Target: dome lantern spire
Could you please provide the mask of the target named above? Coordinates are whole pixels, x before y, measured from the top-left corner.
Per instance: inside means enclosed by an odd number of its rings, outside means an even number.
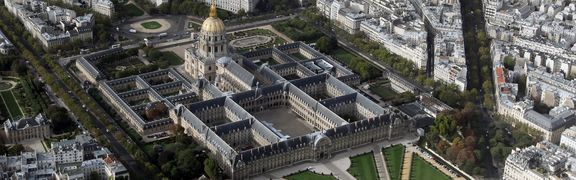
[[[218,18],[217,17],[217,10],[215,0],[212,0],[211,3],[210,11],[209,16],[210,17]]]

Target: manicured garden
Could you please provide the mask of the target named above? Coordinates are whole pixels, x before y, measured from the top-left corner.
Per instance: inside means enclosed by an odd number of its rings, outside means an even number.
[[[167,52],[162,52],[163,59],[168,62],[169,65],[172,66],[180,65],[184,63],[184,60],[179,56],[173,52],[171,51],[165,51]]]
[[[375,180],[379,179],[379,178],[373,154],[370,152],[371,153],[367,153],[353,157],[351,157],[351,165],[349,169],[347,171],[358,180]]]
[[[243,38],[260,35],[261,36],[268,36],[273,38],[273,40],[274,41],[263,44],[256,46],[258,47],[237,48],[238,52],[243,52],[248,51],[253,49],[268,48],[277,45],[285,44],[286,40],[278,36],[278,35],[271,31],[267,29],[252,29],[250,30],[249,30],[237,32],[227,34],[227,40],[230,41]]]
[[[370,90],[371,92],[376,94],[377,95],[384,101],[388,101],[394,99],[398,94],[392,90],[389,86],[385,86],[384,83],[376,83],[370,86]]]
[[[142,26],[147,29],[157,29],[163,26],[159,23],[155,21],[151,21],[147,22],[141,23],[141,27]]]
[[[412,166],[410,174],[410,179],[413,180],[427,180],[431,179],[438,180],[450,180],[451,178],[443,173],[420,157],[416,155],[413,158]]]
[[[23,117],[23,113],[18,104],[15,97],[11,90],[7,91],[4,91],[0,92],[0,95],[7,110],[12,120],[18,119],[22,117]]]
[[[336,180],[336,178],[332,176],[328,175],[323,175],[319,174],[309,171],[303,171],[287,176],[283,177],[288,180]]]
[[[0,90],[7,90],[11,88],[13,86],[9,83],[5,82],[0,82]]]
[[[403,159],[405,148],[403,145],[397,145],[383,149],[382,153],[384,155],[387,167],[390,177],[391,180],[399,180],[401,177],[401,173],[402,169]]]

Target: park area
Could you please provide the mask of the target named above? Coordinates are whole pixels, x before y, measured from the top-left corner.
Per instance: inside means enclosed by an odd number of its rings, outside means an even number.
[[[40,84],[29,77],[18,78],[12,77],[3,77],[2,80],[0,94],[0,103],[2,103],[0,110],[4,118],[9,118],[12,120],[17,120],[24,117],[32,116],[47,109],[47,105],[50,104],[49,99]]]
[[[377,95],[384,101],[389,101],[395,98],[398,94],[390,88],[392,87],[386,83],[382,82],[378,82],[371,85],[370,86],[369,90]]]
[[[144,12],[136,6],[133,4],[128,4],[124,5],[121,5],[121,7],[117,9],[121,9],[123,13],[127,16],[131,17],[135,17],[144,15]]]
[[[384,155],[387,167],[390,177],[391,180],[399,180],[401,176],[402,165],[405,148],[403,145],[396,145],[383,149],[382,153]]]
[[[351,157],[351,165],[349,169],[347,171],[358,180],[375,180],[379,179],[374,158],[373,153],[369,152],[369,153],[362,154],[354,157]]]
[[[431,179],[438,180],[450,180],[451,178],[443,173],[442,172],[420,157],[418,156],[414,156],[412,161],[412,166],[410,174],[410,179],[413,180],[427,180]]]
[[[10,119],[15,120],[19,119],[19,118],[23,117],[23,113],[18,103],[17,102],[15,97],[11,90],[7,90],[9,91],[4,91],[0,92],[0,95],[2,99],[2,101],[10,117]]]
[[[150,21],[148,22],[141,23],[142,26],[147,29],[157,29],[163,26],[159,23],[155,21]]]
[[[283,177],[288,180],[336,180],[336,178],[332,176],[328,175],[323,175],[319,174],[309,171],[303,171],[287,176]]]

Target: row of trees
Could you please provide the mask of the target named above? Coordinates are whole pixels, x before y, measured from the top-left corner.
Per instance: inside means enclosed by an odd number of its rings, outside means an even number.
[[[482,0],[472,0],[465,3],[461,3],[461,10],[463,17],[463,24],[465,47],[465,52],[467,61],[468,75],[468,88],[482,89],[484,97],[483,96],[484,107],[492,110],[495,105],[493,94],[495,90],[485,88],[487,84],[492,84],[492,63],[490,51],[490,41],[485,31],[484,15],[482,9]]]
[[[323,33],[313,26],[314,22],[312,22],[307,18],[295,18],[285,21],[277,22],[272,25],[276,30],[280,31],[291,38],[296,41],[303,41],[309,43],[317,42],[316,41],[323,36]]]
[[[119,132],[116,126],[112,126],[113,122],[105,116],[106,112],[101,109],[80,86],[75,80],[68,76],[65,70],[57,64],[57,62],[49,55],[44,56],[42,61],[38,56],[42,51],[37,51],[39,54],[35,54],[35,49],[22,43],[26,41],[25,36],[30,34],[26,31],[18,32],[18,34],[10,29],[23,28],[23,25],[17,21],[15,21],[13,16],[10,15],[0,18],[0,27],[6,34],[21,52],[22,58],[30,62],[38,75],[42,77],[46,84],[50,86],[56,95],[64,102],[80,121],[102,145],[109,146],[109,142],[100,133],[101,130],[97,129],[91,120],[92,116],[89,112],[85,111],[72,95],[65,90],[63,85],[59,83],[57,79],[61,79],[71,92],[77,95],[81,103],[86,105],[100,122],[106,125],[111,132]],[[143,164],[147,170],[146,172],[139,172],[138,177],[144,177],[148,174],[157,172],[157,167],[153,165],[149,164],[149,159],[134,157]],[[143,151],[137,147],[135,149],[132,144],[127,141],[120,141],[132,155]],[[0,14],[5,14],[6,9],[0,7]]]
[[[486,140],[484,139],[482,126],[477,126],[479,123],[479,116],[475,111],[476,106],[472,103],[467,103],[464,109],[450,112],[446,112],[439,115],[432,126],[430,126],[425,138],[428,146],[441,155],[454,163],[465,171],[477,175],[483,175],[486,171],[487,160],[483,158],[490,152],[486,149]]]

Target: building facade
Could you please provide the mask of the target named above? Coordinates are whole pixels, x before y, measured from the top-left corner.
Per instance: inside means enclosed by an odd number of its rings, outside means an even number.
[[[28,140],[35,139],[42,139],[50,137],[52,133],[49,120],[45,118],[42,114],[38,114],[37,116],[33,117],[23,118],[19,120],[15,121],[9,120],[5,121],[3,125],[2,139],[3,139],[5,143],[9,144],[13,144]]]
[[[512,150],[511,154],[506,159],[502,179],[507,180],[535,180],[558,179],[574,179],[576,171],[574,167],[576,160],[573,156],[574,154],[558,146],[546,141],[544,141],[526,148]]]
[[[0,53],[5,55],[10,54],[15,50],[15,46],[12,43],[1,30],[0,33]]]

